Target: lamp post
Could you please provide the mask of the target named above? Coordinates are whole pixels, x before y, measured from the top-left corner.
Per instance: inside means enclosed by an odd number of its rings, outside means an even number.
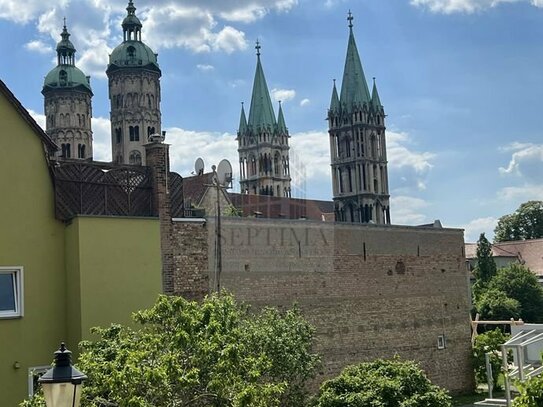
[[[53,367],[37,380],[42,386],[47,407],[79,407],[80,403],[82,382],[87,376],[73,367],[71,363],[71,352],[66,347],[64,343],[61,343],[60,349],[55,352],[54,362]]]

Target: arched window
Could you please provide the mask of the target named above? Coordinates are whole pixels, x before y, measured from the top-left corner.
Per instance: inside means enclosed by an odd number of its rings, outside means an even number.
[[[127,49],[127,55],[128,59],[134,59],[136,56],[136,50],[133,46],[129,46]]]
[[[129,126],[129,140],[132,141],[139,141],[139,126]]]
[[[82,159],[85,158],[85,145],[81,144],[78,144],[78,158]]]
[[[277,151],[274,157],[274,174],[276,175],[280,175],[280,163],[279,165],[280,160],[280,156],[278,152]],[[277,194],[279,197],[279,190]]]
[[[131,152],[129,156],[129,164],[136,165],[141,165],[142,163],[141,154],[139,151],[135,150]]]
[[[120,144],[122,141],[122,129],[120,128],[116,128],[115,131],[115,138],[116,144]]]

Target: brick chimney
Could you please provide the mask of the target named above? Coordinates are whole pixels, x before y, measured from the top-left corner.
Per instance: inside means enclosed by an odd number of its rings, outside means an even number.
[[[146,156],[146,165],[151,169],[153,186],[153,211],[155,215],[159,217],[160,225],[161,252],[162,262],[162,277],[163,293],[169,295],[174,295],[174,274],[173,249],[171,240],[173,225],[172,226],[171,207],[168,179],[169,175],[169,145],[163,142],[164,137],[153,137],[148,144],[144,145]]]

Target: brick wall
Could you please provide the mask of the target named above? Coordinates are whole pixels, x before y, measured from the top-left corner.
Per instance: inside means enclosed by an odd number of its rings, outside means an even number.
[[[222,221],[222,263],[221,286],[235,294],[237,298],[258,307],[266,305],[289,307],[295,302],[299,304],[308,320],[316,327],[316,350],[323,355],[324,362],[319,381],[337,374],[346,365],[396,354],[419,361],[434,382],[454,392],[468,391],[474,386],[470,358],[470,338],[467,276],[463,253],[463,233],[459,230],[367,225],[342,225],[319,222],[224,217]],[[214,286],[215,248],[215,222],[210,218],[206,224],[175,222],[174,227],[177,252],[174,256],[176,293],[194,298],[202,297],[210,286]],[[446,337],[446,349],[439,350],[436,342],[441,334]]]

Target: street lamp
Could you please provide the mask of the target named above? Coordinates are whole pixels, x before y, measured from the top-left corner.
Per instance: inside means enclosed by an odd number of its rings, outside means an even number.
[[[87,376],[73,367],[71,363],[71,353],[62,342],[59,350],[55,351],[54,366],[37,380],[42,386],[47,407],[79,407],[80,403],[82,382]]]

